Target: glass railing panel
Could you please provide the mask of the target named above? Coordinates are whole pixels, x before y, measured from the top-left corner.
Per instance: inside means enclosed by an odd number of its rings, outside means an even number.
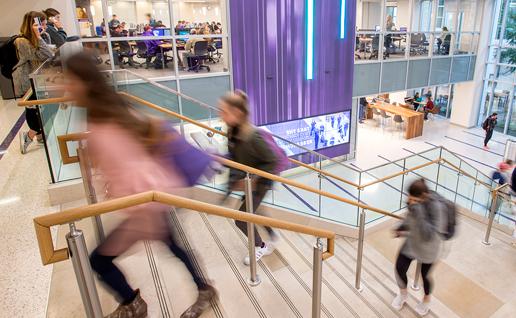
[[[515,229],[516,217],[514,213],[514,206],[511,197],[502,195],[503,196],[499,196],[499,200],[497,202],[497,207],[496,211],[497,215],[495,217],[495,221],[500,224],[508,227],[511,229]]]
[[[438,179],[437,184],[436,191],[442,195],[446,198],[452,201],[455,201],[455,194],[457,190],[459,176],[458,171],[454,169],[451,165],[445,162],[438,166]],[[457,167],[461,163],[457,161]],[[445,156],[444,151],[442,156]]]
[[[316,216],[320,216],[321,206],[320,197],[318,194],[297,188],[293,186],[281,183],[275,183],[272,190],[266,198],[265,202],[290,210]],[[296,176],[296,181],[297,181],[316,189],[320,189],[320,185],[319,183],[320,179],[317,173],[313,172],[307,172]],[[288,176],[286,172],[283,175]]]
[[[429,163],[429,162],[440,158],[440,148],[434,148],[416,155],[409,157],[405,159],[405,169],[411,169],[421,165]],[[416,178],[424,178],[431,182],[435,184],[437,182],[438,168],[439,164],[433,164],[420,168],[415,171],[408,174],[409,180]]]
[[[487,177],[484,176],[477,172],[477,180],[481,182],[476,182],[475,189],[473,199],[472,211],[478,214],[483,216],[487,216],[491,202],[491,188],[486,186],[485,184],[491,185],[492,181]]]
[[[477,173],[475,169],[463,161],[462,160],[459,167],[464,173],[460,173],[458,177],[458,182],[457,193],[455,203],[471,211],[474,200],[474,193],[476,186],[476,182],[475,178]]]
[[[360,193],[360,200],[365,204],[390,212],[396,212],[403,206],[403,197],[401,191],[405,176],[402,174],[384,181],[373,184],[364,188]],[[362,185],[367,184],[403,171],[404,170],[403,161],[399,161],[384,165],[362,172]],[[370,222],[382,216],[369,212],[367,214],[366,221]]]
[[[356,206],[349,204],[336,200],[322,196],[321,197],[321,210],[320,217],[334,221],[352,226],[358,226],[358,209]],[[326,189],[331,188],[336,186],[328,180],[323,178],[322,182],[322,186]]]

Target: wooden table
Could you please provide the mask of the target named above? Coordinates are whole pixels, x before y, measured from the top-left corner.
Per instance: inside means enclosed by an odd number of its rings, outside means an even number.
[[[409,139],[417,137],[422,136],[423,130],[424,118],[424,114],[413,110],[383,102],[370,102],[369,105],[370,108],[375,108],[379,110],[383,110],[387,113],[396,115],[400,115],[404,120],[406,122],[405,139]]]

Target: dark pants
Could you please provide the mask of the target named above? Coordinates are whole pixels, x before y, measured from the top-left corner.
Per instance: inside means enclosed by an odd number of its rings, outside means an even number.
[[[403,289],[407,288],[408,279],[407,278],[407,272],[410,265],[413,259],[409,258],[401,253],[400,253],[396,261],[396,272],[397,276],[398,286]],[[428,275],[431,268],[433,264],[422,264],[421,271],[421,275],[423,282],[424,289],[425,295],[430,295],[432,290],[432,285],[429,279]]]
[[[25,113],[26,121],[30,129],[36,131],[37,135],[41,134],[42,133],[42,129],[41,125],[40,116],[39,110],[36,108],[25,108]]]
[[[104,256],[99,253],[99,246],[90,256],[90,262],[92,267],[98,274],[103,282],[105,282],[110,288],[116,292],[120,302],[126,304],[131,302],[134,298],[135,294],[133,288],[128,283],[124,275],[112,261],[119,256]],[[164,241],[168,246],[171,252],[183,262],[192,276],[194,281],[198,288],[202,288],[206,286],[206,282],[196,270],[191,260],[185,251],[175,243],[174,239],[171,234],[168,240]],[[109,236],[106,240],[109,240]]]
[[[486,135],[484,141],[484,146],[487,146],[488,143],[492,137],[493,133],[493,130],[495,129],[491,129],[486,131]]]
[[[257,212],[257,210],[268,190],[268,186],[258,183],[254,192],[253,190],[253,211]],[[255,246],[260,248],[263,244],[262,239],[257,230],[255,225],[254,231],[255,235]],[[235,221],[238,228],[247,236],[247,222],[239,221]],[[245,212],[247,211],[246,202],[247,198],[244,196],[242,204],[239,210]],[[269,227],[264,227],[269,234],[273,233],[273,229]]]

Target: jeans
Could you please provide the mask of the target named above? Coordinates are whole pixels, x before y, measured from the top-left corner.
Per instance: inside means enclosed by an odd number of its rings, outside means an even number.
[[[492,137],[493,133],[493,130],[495,129],[491,129],[486,131],[486,135],[484,141],[484,146],[487,146],[488,143]]]
[[[90,262],[93,270],[100,276],[101,280],[105,283],[117,294],[118,298],[122,303],[127,304],[131,302],[134,299],[135,293],[128,283],[124,275],[120,270],[113,262],[118,256],[106,256],[99,253],[100,246],[90,254]],[[200,274],[195,268],[192,261],[186,252],[180,247],[176,243],[172,235],[168,239],[164,241],[167,245],[172,253],[182,261],[192,276],[195,283],[199,289],[205,287],[206,283]],[[110,239],[109,235],[106,241]]]

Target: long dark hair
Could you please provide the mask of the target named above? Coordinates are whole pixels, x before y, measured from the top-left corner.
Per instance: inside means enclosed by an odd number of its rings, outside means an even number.
[[[106,77],[97,69],[93,56],[85,52],[81,52],[69,57],[66,62],[66,71],[72,74],[83,82],[87,90],[84,100],[77,101],[79,105],[87,108],[87,116],[88,122],[101,123],[114,123],[134,134],[134,136],[142,141],[146,141],[149,137],[151,126],[149,118],[143,115],[137,115],[125,99],[114,90],[112,86],[108,85]]]

